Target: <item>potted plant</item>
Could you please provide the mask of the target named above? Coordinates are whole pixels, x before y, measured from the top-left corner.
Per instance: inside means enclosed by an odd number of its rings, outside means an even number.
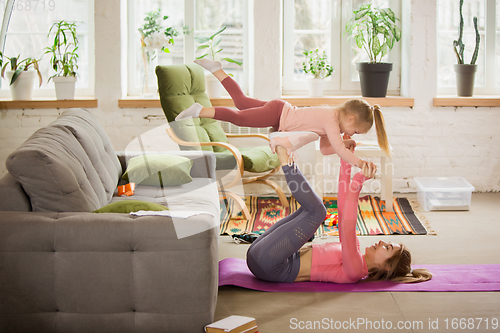
[[[197,51],[204,50],[204,54],[196,58],[199,59],[208,57],[212,60],[224,60],[241,66],[242,62],[229,58],[224,58],[220,59],[219,54],[223,49],[220,46],[222,39],[221,33],[227,28],[224,26],[218,31],[212,35],[208,37],[200,36],[194,38],[200,44],[197,49]],[[206,78],[207,93],[210,98],[220,98],[222,91],[222,86],[218,80],[212,75],[207,75]]]
[[[369,62],[361,62],[356,64],[360,77],[362,96],[367,97],[386,97],[387,89],[392,63],[383,63],[382,59],[395,45],[401,38],[401,31],[396,22],[399,20],[390,8],[382,8],[372,7],[371,3],[362,6],[357,10],[353,11],[354,16],[349,21],[346,25],[346,31],[349,39],[353,39],[358,47],[365,50],[369,58]]]
[[[45,48],[47,54],[51,55],[50,63],[52,68],[55,72],[54,76],[49,77],[48,81],[52,80],[54,82],[57,100],[70,99],[74,99],[75,91],[76,78],[78,66],[77,64],[78,56],[77,52],[78,48],[78,40],[76,30],[76,22],[67,22],[63,20],[53,23],[47,36],[48,37],[54,32],[54,37],[52,45]]]
[[[39,67],[39,59],[27,58],[20,60],[20,56],[14,57],[6,57],[9,61],[3,64],[3,54],[0,53],[0,57],[2,57],[2,65],[3,65],[1,75],[8,80],[13,100],[32,100],[34,83],[38,74],[39,82],[40,87],[42,83],[42,76]],[[6,69],[10,64],[10,70]],[[33,69],[29,68],[33,67]]]
[[[168,16],[161,17],[160,9],[147,12],[144,19],[144,23],[139,29],[143,63],[144,75],[142,86],[141,98],[150,98],[154,97],[156,89],[153,90],[152,87],[157,85],[156,78],[154,73],[156,65],[153,63],[158,57],[158,53],[160,50],[166,53],[170,53],[168,45],[174,45],[174,37],[179,35],[178,30],[173,27],[164,27],[162,22],[168,19]]]
[[[303,69],[305,73],[313,74],[313,78],[308,79],[309,89],[309,95],[312,97],[319,97],[323,96],[324,86],[324,79],[332,75],[334,69],[328,62],[326,51],[324,51],[321,55],[318,49],[311,51],[304,50],[303,54],[305,55],[306,59],[303,63]]]
[[[462,40],[463,34],[464,21],[462,12],[463,4],[463,0],[460,0],[460,16],[459,35],[459,39],[453,41],[454,51],[456,55],[458,63],[454,65],[457,83],[457,96],[468,97],[473,96],[475,74],[477,70],[477,66],[476,63],[478,55],[480,42],[480,35],[478,29],[478,17],[473,17],[476,39],[475,47],[470,64],[465,64],[464,55],[465,45]]]

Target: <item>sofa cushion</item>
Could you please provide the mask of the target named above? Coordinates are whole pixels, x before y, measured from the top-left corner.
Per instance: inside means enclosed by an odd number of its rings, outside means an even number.
[[[54,126],[48,126],[37,131],[16,150],[7,157],[6,165],[8,170],[16,180],[20,182],[23,188],[30,198],[32,210],[37,211],[72,212],[81,211],[91,212],[109,203],[108,194],[105,190],[101,180],[86,152],[70,130],[64,127]]]
[[[168,208],[162,205],[151,202],[138,200],[123,200],[121,201],[117,201],[109,204],[94,211],[93,213],[127,213],[136,212],[141,210],[150,211],[159,211],[168,210]]]
[[[84,109],[72,109],[63,112],[59,118],[49,125],[52,126],[61,126],[67,128],[73,134],[87,154],[102,183],[107,196],[108,203],[111,200],[122,172],[120,163],[108,137],[104,130],[95,117],[88,111]]]
[[[148,154],[131,158],[127,163],[127,168],[122,178],[127,181],[136,183],[137,185],[168,186],[173,186],[182,185],[191,182],[192,178],[190,174],[191,167],[193,166],[193,161],[186,157],[166,154]]]
[[[23,189],[20,183],[8,172],[4,177],[0,179],[0,211],[31,211],[31,206],[29,198]]]

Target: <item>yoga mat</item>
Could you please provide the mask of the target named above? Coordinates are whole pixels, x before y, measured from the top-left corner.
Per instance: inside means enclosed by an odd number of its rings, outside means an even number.
[[[433,274],[433,278],[429,281],[417,283],[396,283],[388,281],[362,282],[350,284],[342,284],[315,282],[277,283],[264,281],[257,278],[250,272],[244,259],[234,258],[227,258],[219,262],[219,286],[232,285],[254,290],[272,292],[383,292],[387,291],[394,292],[467,292],[500,291],[500,265],[496,264],[474,265],[415,265],[414,268],[426,268]]]

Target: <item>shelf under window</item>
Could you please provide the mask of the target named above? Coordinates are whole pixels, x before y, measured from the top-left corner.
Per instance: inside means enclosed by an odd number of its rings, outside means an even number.
[[[320,97],[290,96],[282,96],[281,99],[285,100],[293,105],[301,107],[304,106],[313,106],[330,105],[334,106],[342,104],[348,100],[354,98],[362,98],[372,105],[377,104],[383,107],[414,107],[414,99],[397,96],[389,96],[382,98],[365,98],[358,96],[330,96]],[[121,108],[162,108],[159,99],[144,99],[131,97],[124,99],[120,99],[117,105]],[[212,106],[220,106],[233,107],[234,105],[233,101],[228,97],[211,99]]]
[[[91,98],[79,98],[72,100],[62,100],[48,99],[26,100],[20,100],[14,101],[12,100],[0,99],[0,109],[52,109],[75,108],[98,108],[98,103],[97,99]]]
[[[443,96],[435,97],[433,101],[433,106],[450,107],[500,107],[500,96],[496,95],[497,96],[479,96],[467,97],[447,96]]]

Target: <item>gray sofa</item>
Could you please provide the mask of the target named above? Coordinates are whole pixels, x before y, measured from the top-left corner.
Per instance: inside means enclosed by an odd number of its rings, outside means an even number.
[[[194,162],[191,170],[192,182],[178,186],[137,186],[135,195],[130,197],[116,197],[116,190],[126,166],[126,160],[135,154],[117,154],[113,149],[103,129],[91,113],[81,109],[66,111],[52,124],[35,132],[26,142],[9,156],[6,163],[9,171],[0,181],[0,332],[121,332],[203,332],[204,325],[212,322],[216,305],[218,277],[218,242],[220,210],[215,174],[215,159],[212,153],[192,151],[188,152],[166,152],[188,157]],[[119,213],[91,213],[96,209],[114,201],[131,199],[159,203],[168,206],[172,213],[196,211],[200,213],[191,217],[141,216]]]

